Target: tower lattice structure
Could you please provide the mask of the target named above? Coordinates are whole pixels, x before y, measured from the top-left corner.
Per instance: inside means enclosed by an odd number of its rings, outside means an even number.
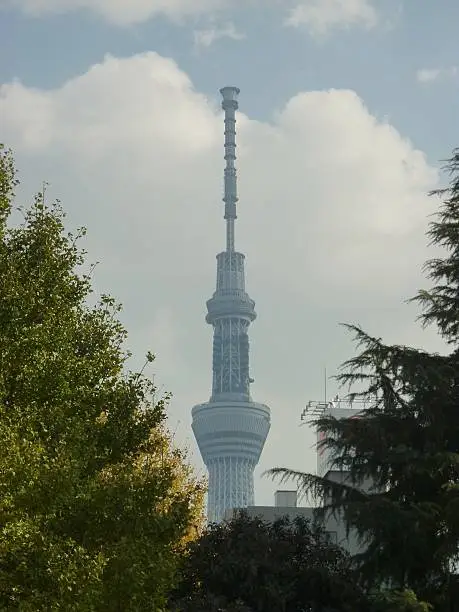
[[[266,405],[253,402],[250,394],[249,349],[248,329],[250,324],[256,317],[254,301],[248,295],[245,288],[244,255],[235,250],[235,228],[237,196],[236,155],[236,121],[235,114],[238,107],[239,88],[227,87],[220,90],[225,118],[224,216],[226,223],[226,250],[217,255],[217,272],[216,289],[211,299],[207,301],[207,312],[206,321],[213,326],[213,367],[212,394],[209,402],[195,406],[192,410],[192,428],[209,475],[208,498],[208,522],[217,522],[223,519],[227,509],[247,507],[254,504],[254,470],[258,462],[270,428],[270,410]]]

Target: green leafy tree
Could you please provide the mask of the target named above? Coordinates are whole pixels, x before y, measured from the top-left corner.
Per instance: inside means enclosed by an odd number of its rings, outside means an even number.
[[[411,590],[400,591],[394,590],[384,590],[372,596],[371,608],[371,612],[432,612],[432,607],[429,603],[419,601],[415,593]]]
[[[355,582],[350,558],[343,550],[329,541],[325,532],[302,517],[291,522],[286,518],[269,523],[257,518],[251,518],[242,512],[230,521],[212,525],[198,539],[190,544],[181,569],[181,579],[170,606],[178,612],[285,612],[369,612],[365,599]]]
[[[350,326],[362,350],[359,355],[346,362],[338,379],[353,390],[357,387],[364,391],[351,393],[351,399],[360,395],[372,405],[357,419],[338,419],[328,416],[317,419],[314,424],[324,435],[323,446],[332,452],[334,469],[348,471],[347,482],[339,484],[310,474],[297,473],[284,468],[272,470],[271,474],[282,479],[295,478],[305,492],[322,500],[326,511],[340,511],[349,528],[355,529],[366,549],[359,558],[362,579],[369,586],[388,585],[401,591],[412,589],[423,599],[432,603],[437,611],[457,609],[459,599],[452,593],[458,581],[452,569],[459,556],[459,149],[446,165],[452,179],[448,188],[433,193],[442,196],[443,204],[429,231],[432,242],[443,249],[444,257],[429,261],[425,268],[435,284],[430,291],[421,291],[414,299],[423,306],[422,320],[424,324],[436,323],[440,333],[453,349],[450,354],[440,355],[402,346],[388,346],[357,327]],[[373,483],[372,491],[366,492],[362,486],[367,480]]]
[[[162,611],[167,591],[171,588],[182,549],[201,525],[203,487],[195,479],[182,453],[173,447],[165,426],[166,397],[154,403],[154,385],[141,373],[126,373],[125,331],[117,318],[119,308],[112,298],[104,296],[96,306],[88,306],[92,275],[77,272],[84,264],[84,254],[77,245],[83,230],[74,236],[65,233],[63,212],[58,204],[45,205],[42,193],[24,213],[23,223],[15,227],[9,225],[17,182],[11,153],[0,148],[0,590],[0,611]]]

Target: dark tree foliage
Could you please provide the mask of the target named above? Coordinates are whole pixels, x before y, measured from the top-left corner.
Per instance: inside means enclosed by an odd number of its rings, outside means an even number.
[[[269,523],[257,518],[251,518],[242,512],[232,520],[210,526],[199,539],[190,544],[181,571],[181,581],[171,601],[171,608],[176,612],[349,612],[368,611],[362,593],[355,584],[350,558],[341,548],[329,542],[327,535],[320,527],[313,525],[304,518],[298,518],[291,522],[286,518]]]
[[[458,609],[459,603],[452,591],[456,584],[453,566],[459,557],[459,149],[446,166],[452,177],[449,188],[434,193],[443,197],[443,204],[429,231],[433,243],[443,249],[444,257],[427,262],[426,269],[435,286],[428,291],[421,291],[414,299],[423,306],[422,320],[424,324],[436,323],[441,334],[452,347],[451,354],[439,355],[404,346],[387,346],[380,339],[372,337],[356,326],[349,326],[356,336],[360,354],[346,362],[338,379],[352,390],[363,387],[364,391],[351,394],[351,398],[361,396],[372,405],[356,419],[319,418],[314,424],[326,437],[321,443],[332,451],[335,469],[345,469],[349,474],[346,484],[340,485],[313,475],[294,472],[281,468],[270,471],[283,479],[295,478],[306,493],[330,502],[328,510],[343,512],[348,527],[356,530],[367,549],[360,557],[361,578],[369,586],[387,585],[399,589],[412,589],[421,597],[432,603],[438,611]],[[373,484],[372,490],[365,494],[360,486],[369,479]]]

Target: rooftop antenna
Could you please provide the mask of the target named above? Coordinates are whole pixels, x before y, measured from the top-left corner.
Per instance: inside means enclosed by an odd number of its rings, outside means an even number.
[[[324,370],[324,404],[326,407],[327,403],[327,369],[325,365]]]

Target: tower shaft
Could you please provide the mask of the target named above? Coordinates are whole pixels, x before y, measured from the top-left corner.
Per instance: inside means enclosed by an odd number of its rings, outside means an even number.
[[[216,289],[211,299],[207,301],[207,322],[213,326],[212,394],[209,402],[195,406],[192,411],[193,419],[192,427],[203,459],[209,471],[208,516],[209,521],[218,521],[223,518],[226,510],[237,507],[243,507],[254,504],[254,489],[253,474],[270,428],[270,412],[267,406],[253,402],[250,397],[249,352],[248,328],[250,324],[256,317],[254,301],[247,295],[245,287],[244,254],[235,251],[234,236],[237,198],[235,112],[238,107],[239,88],[226,87],[220,90],[223,97],[222,107],[225,113],[225,145],[224,196],[226,228],[226,250],[217,255],[217,270]]]
[[[208,314],[205,321],[213,325],[214,330],[213,345],[213,372],[212,399],[216,401],[222,401],[226,399],[237,399],[247,402],[250,398],[249,386],[250,382],[249,367],[249,344],[248,329],[250,324],[256,317],[254,301],[250,299],[245,290],[244,255],[237,252],[224,251],[217,256],[217,277],[216,290],[213,296],[207,303]]]

